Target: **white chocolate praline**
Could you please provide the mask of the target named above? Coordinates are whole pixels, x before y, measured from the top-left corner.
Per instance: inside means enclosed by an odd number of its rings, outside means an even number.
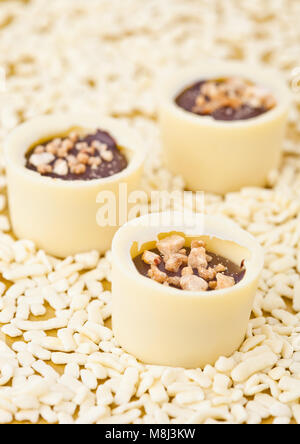
[[[141,143],[126,125],[114,119],[99,116],[59,115],[37,117],[18,127],[10,134],[5,143],[5,152],[10,213],[14,233],[17,237],[33,240],[39,248],[43,249],[48,253],[58,257],[64,257],[92,250],[97,250],[102,253],[110,248],[113,237],[119,226],[109,226],[101,227],[97,222],[97,213],[101,207],[101,202],[97,202],[97,197],[101,191],[112,192],[118,205],[119,184],[127,184],[128,193],[138,189],[145,157],[145,151]],[[69,181],[43,176],[25,167],[25,155],[32,146],[42,140],[49,139],[68,132],[73,128],[81,128],[86,134],[93,133],[98,129],[107,131],[116,139],[118,146],[123,148],[128,161],[128,167],[121,172],[111,177],[86,181]]]
[[[165,163],[173,173],[181,175],[184,179],[188,188],[193,191],[206,191],[222,194],[235,191],[248,186],[265,186],[270,172],[279,166],[282,150],[282,146],[291,99],[291,95],[284,80],[278,72],[255,65],[249,65],[237,62],[227,62],[222,62],[203,63],[193,68],[180,71],[176,73],[170,72],[162,82],[159,91],[159,113]],[[277,103],[275,108],[257,117],[245,120],[235,121],[218,121],[209,116],[200,116],[186,111],[178,106],[175,101],[177,96],[186,88],[198,81],[232,76],[247,79],[258,85],[266,88],[274,97]]]
[[[203,367],[207,364],[214,364],[220,356],[230,356],[241,344],[245,335],[259,279],[263,266],[263,251],[254,238],[230,220],[220,216],[205,216],[194,227],[167,225],[161,226],[161,215],[156,214],[149,216],[144,216],[123,226],[114,237],[112,249],[112,287],[113,305],[112,314],[114,335],[122,347],[146,364],[191,368]],[[140,274],[136,269],[132,259],[132,245],[138,243],[137,251],[148,242],[157,241],[160,234],[174,232],[183,233],[190,239],[202,237],[205,241],[208,250],[221,255],[238,264],[245,260],[246,273],[242,281],[232,288],[207,292],[190,292],[164,286]]]

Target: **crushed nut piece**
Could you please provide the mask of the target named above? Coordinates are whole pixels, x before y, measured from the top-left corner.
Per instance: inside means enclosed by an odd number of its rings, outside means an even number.
[[[101,141],[96,140],[92,142],[91,146],[96,149],[100,151],[100,152],[104,151],[108,149],[108,146],[106,144],[99,142]]]
[[[66,161],[62,159],[58,159],[55,163],[53,172],[58,175],[61,176],[67,175],[68,173],[68,166]]]
[[[62,147],[58,149],[57,152],[57,156],[61,158],[66,158],[68,154],[68,153],[67,149],[66,149]]]
[[[82,152],[81,152],[77,155],[77,159],[79,163],[81,163],[85,165],[89,164],[89,161],[90,157],[86,154]]]
[[[71,173],[73,174],[78,174],[76,175],[83,174],[86,172],[86,166],[83,164],[79,163],[79,164],[71,166]]]
[[[214,98],[218,97],[219,93],[219,91],[218,87],[216,83],[212,81],[207,81],[202,87],[202,97],[205,96],[212,98]]]
[[[87,149],[89,148],[87,143],[85,142],[80,142],[75,145],[75,146],[78,151],[85,150],[83,149]]]
[[[73,142],[73,144],[77,142],[80,136],[79,135],[76,131],[72,131],[69,135],[69,139]]]
[[[171,256],[170,256],[166,262],[165,265],[166,270],[168,271],[177,273],[182,265],[186,265],[188,261],[188,260],[187,256],[180,254],[175,254]]]
[[[198,270],[199,276],[207,281],[211,281],[211,280],[215,279],[217,272],[212,268],[211,267],[207,269],[203,267],[199,267]]]
[[[46,150],[47,152],[53,154],[53,155],[57,155],[58,147],[53,143],[49,143],[48,145],[47,143]]]
[[[91,146],[92,146],[93,149],[98,151],[101,156],[105,153],[108,152],[108,145],[104,143],[100,143],[102,142],[95,140],[97,141],[93,141]]]
[[[100,157],[90,157],[89,160],[88,164],[93,168],[91,169],[97,169],[98,166],[101,165],[102,161]]]
[[[208,283],[203,279],[197,276],[193,275],[186,275],[181,278],[180,284],[182,289],[188,291],[206,291],[208,288]]]
[[[200,247],[198,248],[194,248],[192,249],[188,259],[188,265],[193,268],[197,268],[197,269],[202,267],[206,268],[208,264],[207,262],[206,255],[206,251],[204,247]]]
[[[103,160],[107,162],[111,162],[112,161],[114,157],[112,152],[110,151],[105,151],[101,153],[101,156]]]
[[[154,280],[159,283],[164,283],[166,280],[167,282],[168,277],[166,273],[160,271],[156,265],[151,265],[151,269],[148,272],[148,276],[153,280]]]
[[[169,277],[166,282],[169,283],[167,284],[173,286],[177,287],[180,287],[181,278],[176,276],[174,277]]]
[[[193,269],[190,267],[187,267],[183,268],[181,274],[183,275],[181,276],[193,275]]]
[[[50,165],[42,164],[44,165],[40,165],[37,167],[37,171],[41,174],[47,174],[52,172],[52,166]]]
[[[57,146],[57,148],[61,146],[62,142],[62,139],[60,138],[55,138],[54,140],[49,143],[53,144],[56,148]]]
[[[191,244],[191,249],[203,247],[204,249],[206,246],[205,242],[201,240],[193,240]]]
[[[216,290],[217,286],[217,281],[210,281],[209,284],[209,288],[212,290]]]
[[[184,246],[185,244],[185,239],[181,236],[176,235],[172,235],[162,240],[157,243],[157,247],[160,253],[167,259],[174,254],[178,253]]]
[[[224,275],[225,274],[219,273],[218,273],[216,277],[217,277],[217,288],[215,289],[224,289],[229,288],[235,285],[235,281],[233,277]]]
[[[37,168],[38,167],[42,165],[46,165],[51,163],[55,158],[51,153],[43,153],[39,154],[32,154],[29,160],[31,164]]]
[[[78,163],[77,159],[74,155],[70,155],[66,157],[68,158],[67,159],[69,167],[71,167],[77,164]]]
[[[34,150],[34,154],[40,154],[45,152],[44,146],[41,145],[37,146]]]
[[[150,251],[145,251],[143,254],[142,259],[146,264],[153,265],[159,265],[161,262],[162,261],[159,255],[154,253]]]
[[[275,98],[271,95],[267,95],[262,99],[263,105],[266,109],[272,109],[276,106],[276,102]]]
[[[74,145],[74,143],[69,139],[65,139],[62,143],[62,148],[66,150],[67,151],[69,151],[73,149]]]
[[[81,151],[79,152],[93,156],[95,153],[95,149],[92,147],[86,147],[88,148],[81,149]]]

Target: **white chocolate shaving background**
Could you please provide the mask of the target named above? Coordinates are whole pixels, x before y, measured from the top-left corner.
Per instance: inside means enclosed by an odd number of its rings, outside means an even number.
[[[108,283],[110,279],[110,252],[102,259],[95,251],[59,261],[36,249],[30,241],[16,240],[11,236],[5,189],[5,167],[1,159],[0,194],[0,271],[5,279],[1,285],[0,310],[0,423],[22,422],[31,423],[210,423],[221,422],[254,424],[266,421],[281,424],[300,422],[300,132],[300,89],[294,80],[294,100],[281,170],[270,177],[270,189],[246,189],[224,197],[207,196],[206,211],[227,215],[259,239],[266,252],[266,266],[261,279],[246,339],[240,350],[229,358],[220,358],[215,367],[207,366],[203,371],[144,366],[118,348],[110,328],[111,300]],[[0,2],[0,64],[7,72],[5,100],[1,99],[2,115],[1,140],[19,123],[35,115],[57,111],[103,112],[125,120],[140,133],[149,150],[144,183],[145,189],[183,189],[182,179],[172,177],[161,164],[159,134],[156,120],[154,86],[155,80],[163,68],[187,66],[203,56],[265,62],[280,69],[290,81],[292,70],[300,66],[300,2],[296,0],[104,0],[40,0],[18,1],[10,0]]]

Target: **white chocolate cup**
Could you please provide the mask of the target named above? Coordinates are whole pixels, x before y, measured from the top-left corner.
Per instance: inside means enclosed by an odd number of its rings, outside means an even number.
[[[195,228],[167,226],[160,226],[161,214],[152,214],[129,222],[118,231],[113,240],[112,251],[113,269],[112,273],[113,319],[113,329],[117,340],[123,348],[146,364],[191,368],[203,367],[207,364],[214,364],[220,356],[229,356],[238,349],[244,339],[259,279],[263,266],[263,252],[256,240],[230,220],[221,216],[204,216],[204,223]],[[140,274],[135,267],[131,256],[136,256],[136,251],[144,251],[147,243],[158,240],[158,234],[175,232],[183,233],[190,238],[204,238],[207,244],[207,249],[223,256],[238,264],[245,259],[246,274],[242,280],[232,288],[208,292],[190,292],[162,285]],[[132,251],[134,242],[138,242],[138,250]]]
[[[257,66],[233,62],[213,62],[200,65],[192,69],[169,73],[159,90],[159,111],[164,157],[167,167],[175,174],[181,175],[184,179],[188,188],[193,191],[204,191],[222,194],[235,191],[248,186],[265,186],[270,172],[279,166],[289,107],[291,102],[291,96],[284,80],[278,72]],[[214,120],[211,116],[199,116],[186,111],[178,106],[175,101],[176,97],[186,88],[201,80],[238,76],[252,81],[256,84],[268,88],[277,101],[277,107],[257,117],[248,120],[227,122]]]
[[[127,184],[129,193],[138,188],[142,173],[145,156],[145,151],[135,135],[126,125],[113,119],[94,116],[64,115],[50,115],[37,117],[18,127],[8,136],[5,145],[5,155],[7,170],[8,191],[10,214],[14,233],[19,238],[25,238],[33,240],[39,248],[43,249],[48,253],[58,257],[65,257],[86,251],[97,250],[102,254],[110,248],[113,237],[119,226],[99,226],[96,219],[100,204],[96,202],[98,194],[103,191],[113,192],[118,206],[118,193],[120,184]],[[87,181],[70,181],[46,177],[25,167],[25,155],[35,143],[66,133],[73,127],[78,127],[88,134],[99,128],[108,132],[116,139],[118,146],[122,147],[128,160],[128,167],[112,177]]]

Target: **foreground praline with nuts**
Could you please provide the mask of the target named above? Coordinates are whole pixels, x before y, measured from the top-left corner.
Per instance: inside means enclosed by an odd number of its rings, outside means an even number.
[[[141,254],[133,259],[137,269],[142,275],[147,276],[153,280],[166,286],[169,286],[188,291],[206,291],[219,290],[232,287],[242,280],[245,274],[245,270],[243,266],[243,260],[240,267],[228,259],[207,251],[205,242],[201,240],[192,240],[190,247],[186,247],[186,238],[180,235],[170,235],[156,243],[156,248],[151,250],[146,250]]]
[[[163,224],[164,214],[152,214],[132,221],[120,228],[113,240],[112,253],[112,262],[113,328],[116,338],[123,348],[147,364],[162,365],[189,368],[203,367],[207,364],[214,364],[220,356],[228,356],[239,348],[245,335],[260,274],[263,267],[263,253],[256,240],[230,220],[220,216],[203,215],[195,225]],[[175,218],[181,214],[174,212]]]

